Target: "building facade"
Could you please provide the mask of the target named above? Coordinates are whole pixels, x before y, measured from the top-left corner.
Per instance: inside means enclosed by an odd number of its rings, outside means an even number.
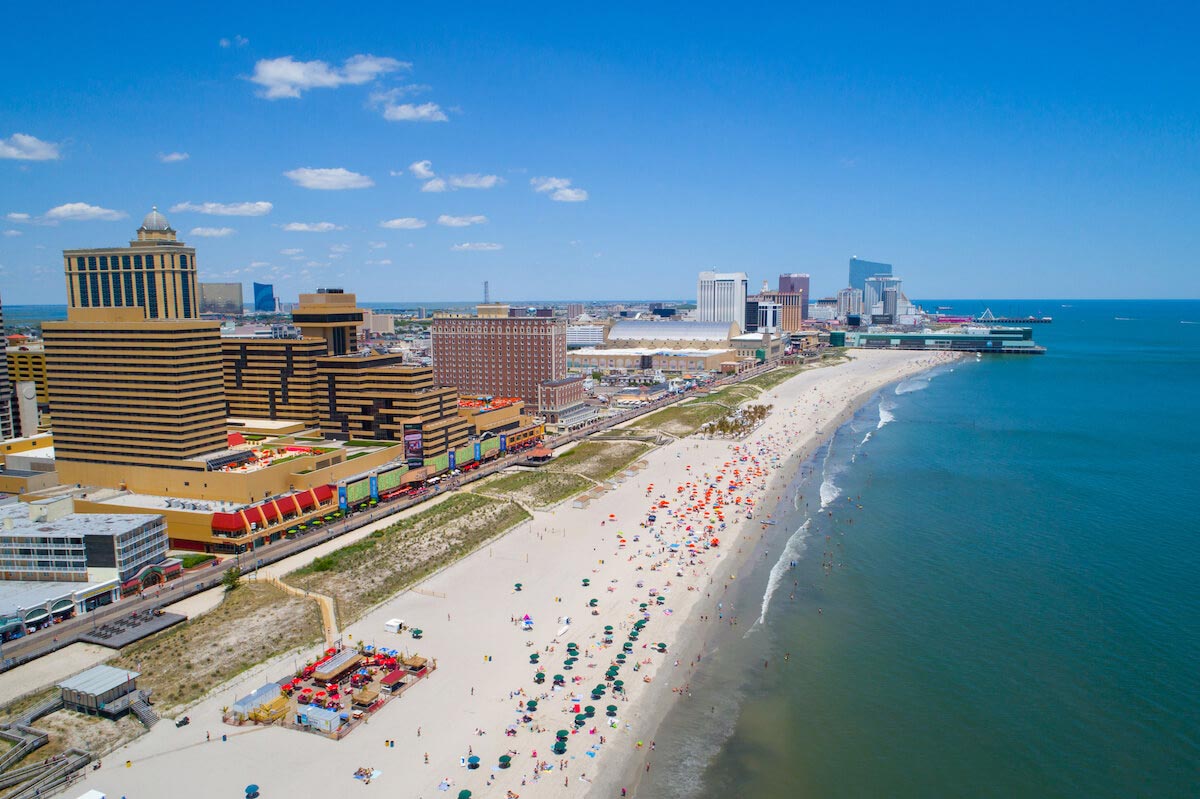
[[[809,318],[810,284],[810,275],[806,273],[779,274],[778,285],[778,293],[790,295],[799,294],[800,318],[796,322],[794,327],[787,327],[785,322],[785,330],[797,330],[801,328],[801,323]]]
[[[699,322],[735,322],[740,333],[746,327],[745,306],[748,293],[748,277],[745,272],[729,273],[721,273],[706,271],[699,273],[697,292],[697,309]]]
[[[277,305],[272,284],[267,284],[253,283],[254,309],[255,313],[276,313]]]
[[[859,315],[863,313],[863,290],[855,288],[846,288],[839,291],[837,297],[837,316],[843,320],[849,315]]]
[[[146,320],[199,318],[198,289],[195,250],[177,240],[176,233],[156,208],[147,215],[127,248],[110,248],[67,250],[63,251],[67,288],[68,306],[72,308],[138,308]]]
[[[891,277],[893,269],[891,264],[879,262],[874,262],[852,257],[849,262],[849,269],[848,286],[866,292],[866,282],[867,278],[878,275]],[[869,304],[866,310],[869,314]]]
[[[587,394],[584,386],[585,380],[581,375],[553,381],[547,381],[539,385],[539,409],[547,426],[557,432],[561,432],[579,428],[591,421],[595,415],[594,408],[587,403]]]
[[[424,458],[433,457],[465,445],[470,435],[470,423],[458,414],[458,392],[453,388],[439,385],[432,368],[404,365],[400,355],[376,355],[359,357],[323,357],[317,359],[320,426],[323,434],[336,440],[367,439],[378,441],[420,441]]]
[[[435,317],[431,328],[433,366],[438,384],[456,387],[461,393],[519,397],[533,408],[538,401],[538,384],[566,377],[567,323],[562,317],[508,317],[507,306],[480,306],[477,316],[440,315]]]
[[[297,306],[292,314],[293,324],[299,327],[304,337],[323,339],[326,343],[327,351],[330,356],[341,356],[357,351],[358,329],[363,325],[363,311],[356,307],[356,296],[338,289],[319,289],[316,294],[301,294]]]
[[[300,338],[222,337],[221,342],[223,381],[228,417],[248,419],[281,419],[296,420],[311,428],[320,424],[317,361],[328,353],[324,339]]]
[[[0,376],[0,440],[7,440],[15,437],[14,419],[12,406],[13,388],[10,379],[10,366]],[[2,306],[0,306],[0,333],[3,333],[3,315]]]
[[[241,283],[225,283],[203,282],[199,284],[200,308],[200,313],[207,313],[227,315],[240,315],[244,314],[243,293],[243,287]]]
[[[884,314],[883,306],[886,292],[892,290],[896,293],[892,296],[897,296],[901,287],[901,279],[889,276],[873,276],[866,279],[863,300],[863,314]]]

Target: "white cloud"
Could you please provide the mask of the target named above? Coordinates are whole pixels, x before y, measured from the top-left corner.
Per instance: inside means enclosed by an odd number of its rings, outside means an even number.
[[[352,249],[350,245],[342,243],[344,244],[339,244],[331,245],[330,251],[334,253],[344,253],[348,252]]]
[[[408,168],[412,175],[417,178],[423,180],[428,180],[435,177],[435,173],[432,168],[432,164],[430,160],[423,160],[412,163]]]
[[[387,247],[387,243],[379,241],[368,241],[368,247],[373,250],[378,249],[383,249]]]
[[[287,248],[280,251],[280,254],[291,256],[298,255],[304,252],[302,248]]]
[[[392,261],[389,259],[380,259],[378,260],[367,260],[365,263],[368,265],[391,265]]]
[[[448,121],[448,117],[444,110],[436,103],[428,102],[420,104],[404,103],[396,103],[389,99],[384,98],[378,100],[383,109],[383,117],[389,121],[442,122]]]
[[[336,190],[368,188],[374,185],[372,179],[367,176],[341,168],[312,168],[306,167],[291,170],[283,174],[299,186],[310,189],[323,190]]]
[[[582,202],[587,200],[589,196],[587,190],[576,188],[563,188],[554,191],[551,195],[551,200],[562,202]]]
[[[315,88],[335,88],[345,84],[357,85],[367,83],[381,75],[410,68],[410,64],[390,58],[359,54],[347,59],[340,69],[320,60],[301,62],[289,56],[273,59],[261,59],[255,65],[255,71],[249,80],[263,87],[259,95],[268,99],[299,98],[304,91]]]
[[[185,152],[173,152],[169,153],[160,153],[157,158],[163,163],[174,163],[184,161],[190,159],[190,154]]]
[[[193,212],[210,215],[227,216],[264,216],[273,210],[273,203],[264,201],[233,203],[215,203],[211,202],[197,203],[186,201],[174,205],[170,208],[170,212]]]
[[[80,202],[75,202],[56,206],[45,213],[44,219],[54,222],[67,220],[72,221],[112,221],[122,219],[128,216],[125,212],[109,209]]]
[[[572,188],[570,179],[554,177],[534,177],[530,182],[535,192],[542,193],[548,193],[552,200],[562,202],[581,202],[588,200],[588,193],[585,189]]]
[[[423,192],[439,193],[447,190],[447,185],[445,180],[441,178],[433,178],[425,183],[420,190]]]
[[[294,232],[329,232],[343,229],[343,227],[330,222],[322,222],[310,223],[296,222],[288,223],[282,226],[283,231]]]
[[[494,187],[503,183],[503,179],[495,175],[486,175],[473,173],[459,176],[452,176],[449,181],[451,186],[458,188],[489,189]]]
[[[402,217],[380,222],[380,227],[391,229],[399,229],[410,230],[424,228],[427,224],[424,220],[410,217]]]
[[[476,224],[483,224],[488,221],[487,217],[482,215],[464,216],[452,216],[443,214],[439,216],[437,221],[439,225],[451,227],[465,227]]]
[[[502,249],[503,245],[497,243],[487,242],[474,242],[470,243],[464,243],[452,245],[451,249],[454,251],[494,251]]]
[[[6,219],[13,222],[26,223],[31,221],[31,216],[27,213],[21,213],[13,212],[6,215]]]
[[[31,135],[20,133],[15,133],[7,139],[0,139],[0,159],[31,160],[36,161],[60,159],[59,144],[43,141]]]
[[[23,235],[22,231],[11,229],[3,231],[3,235],[7,237],[15,237]]]
[[[219,41],[219,46],[223,48],[229,48],[233,46],[242,47],[248,44],[250,42],[247,38],[237,34],[232,40],[229,38],[221,38]]]
[[[221,238],[229,236],[235,233],[235,229],[228,227],[196,227],[190,230],[190,236]]]

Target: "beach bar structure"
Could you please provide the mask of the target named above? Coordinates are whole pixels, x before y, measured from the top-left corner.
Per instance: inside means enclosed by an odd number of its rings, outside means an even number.
[[[131,703],[141,698],[141,692],[137,691],[136,681],[140,673],[101,664],[80,673],[58,684],[65,708],[90,715],[102,715],[112,718],[118,717],[129,711]]]
[[[315,680],[323,682],[330,682],[335,681],[359,663],[362,659],[362,655],[354,649],[345,649],[320,664],[319,668],[312,675]]]
[[[280,685],[276,683],[267,683],[248,695],[237,700],[230,708],[230,715],[239,722],[251,717],[258,711],[278,699],[281,695]]]
[[[297,722],[300,726],[307,727],[322,733],[336,733],[343,724],[342,714],[338,710],[321,708],[314,706],[307,706],[303,712],[297,714]]]

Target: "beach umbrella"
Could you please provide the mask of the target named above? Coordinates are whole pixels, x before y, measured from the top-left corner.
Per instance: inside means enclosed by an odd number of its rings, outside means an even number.
[[[606,709],[608,717],[615,717],[618,709],[616,705],[608,705]]]
[[[594,717],[595,713],[595,707],[589,705],[584,708],[584,712],[586,717],[590,718]]]
[[[504,755],[499,757],[499,764],[500,768],[505,769],[509,767],[511,760],[511,756],[507,755]]]
[[[472,756],[468,758],[468,769],[478,769],[480,762],[480,758],[477,756]]]
[[[587,720],[587,716],[583,713],[575,715],[575,725],[577,728],[585,725]]]
[[[526,704],[526,710],[529,712],[536,712],[538,704],[537,700],[529,700]]]
[[[582,586],[586,588],[590,585],[590,579],[586,578],[585,577],[582,581]]]
[[[605,692],[606,688],[603,684],[598,684],[592,691],[596,693],[601,693],[601,694]]]
[[[560,740],[565,740],[569,737],[569,732],[564,729],[556,731],[556,737]]]
[[[578,647],[577,643],[573,642],[569,642],[567,645],[568,650],[569,649],[577,649]]]
[[[460,791],[458,795],[458,799],[471,799],[472,793],[470,790],[465,789]]]
[[[545,672],[536,672],[534,679],[535,683],[540,684],[544,682],[545,678]]]
[[[255,784],[251,784],[246,786],[246,795],[247,799],[254,799],[259,796],[259,787]]]
[[[628,642],[626,642],[623,646],[624,651],[627,652],[632,652],[633,647],[632,643]]]
[[[592,607],[596,607],[598,604],[598,599],[594,598],[589,601],[589,606]]]
[[[530,664],[537,664],[539,660],[540,656],[536,653],[532,653],[530,656]]]
[[[614,627],[611,625],[607,625],[603,628],[606,633],[610,633],[613,631]]]
[[[565,677],[559,674],[555,674],[553,678],[553,683],[565,683]]]
[[[523,584],[521,583],[515,583],[514,588],[515,591],[522,591]]]
[[[623,691],[624,681],[618,679],[613,682],[613,690],[617,692]]]
[[[560,755],[564,754],[566,751],[566,746],[565,742],[561,740],[552,745],[552,750],[555,754]]]
[[[616,657],[616,661],[620,664],[624,664],[626,660],[626,655],[623,653],[618,653]]]

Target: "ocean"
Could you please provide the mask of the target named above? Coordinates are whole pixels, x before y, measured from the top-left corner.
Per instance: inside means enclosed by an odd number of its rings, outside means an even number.
[[[807,462],[797,464],[770,526],[722,600],[726,623],[711,623],[709,648],[691,680],[691,697],[677,700],[657,734],[652,773],[645,775],[634,796],[778,799],[801,797],[1193,797],[1200,794],[1200,546],[1198,457],[1200,441],[1200,302],[1025,301],[991,304],[995,313],[1054,315],[1054,323],[1034,328],[1047,355],[972,358],[884,389]],[[957,313],[979,313],[985,304],[939,300]]]

